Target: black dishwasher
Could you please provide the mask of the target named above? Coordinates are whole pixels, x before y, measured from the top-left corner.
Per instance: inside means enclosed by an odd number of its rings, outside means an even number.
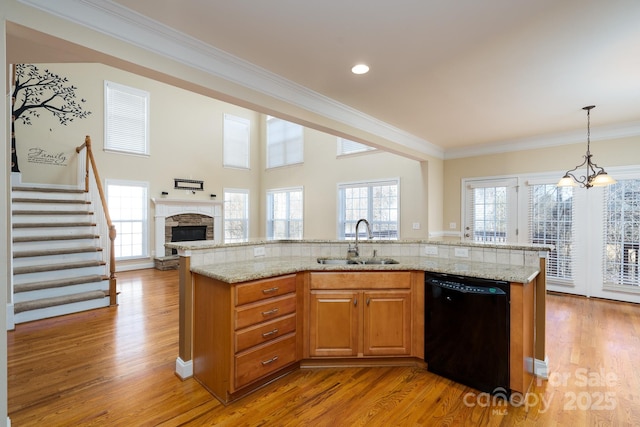
[[[438,273],[425,273],[425,357],[429,371],[485,392],[494,393],[509,394],[509,322],[510,312],[509,283],[505,281],[498,281]]]

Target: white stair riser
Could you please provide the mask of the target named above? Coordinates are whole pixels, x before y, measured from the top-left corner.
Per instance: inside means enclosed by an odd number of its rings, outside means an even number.
[[[98,275],[107,275],[106,266],[102,265],[103,266],[87,267],[63,270],[59,270],[43,272],[20,274],[14,275],[14,284],[33,283],[31,282],[74,278],[79,276]]]
[[[34,250],[57,249],[66,249],[70,248],[94,246],[101,247],[100,243],[100,239],[72,239],[68,240],[50,240],[30,242],[17,242],[13,243],[13,252]]]
[[[53,288],[23,292],[14,293],[14,298],[13,302],[17,303],[47,298],[71,295],[78,293],[97,290],[108,291],[109,289],[109,281],[103,281],[101,282],[96,282]]]
[[[54,223],[62,223],[95,222],[93,215],[81,214],[52,215],[46,214],[48,215],[13,215],[13,223],[16,224],[47,223],[45,224]]]
[[[36,320],[58,316],[77,312],[90,310],[109,306],[109,297],[92,300],[57,306],[23,312],[15,314],[13,323],[18,324]]]
[[[84,201],[88,199],[86,193],[78,193],[56,192],[47,192],[27,191],[13,190],[11,194],[12,194],[12,199],[24,199],[47,200],[79,200]]]
[[[51,255],[13,258],[13,263],[14,267],[38,266],[41,265],[57,265],[85,261],[103,261],[103,252],[81,252],[83,253],[78,253],[59,255]]]
[[[48,227],[26,228],[15,228],[12,233],[14,237],[50,236],[75,236],[85,234],[96,234],[96,226],[80,226],[78,227]]]
[[[50,202],[41,203],[31,202],[18,202],[20,201],[12,203],[12,211],[43,211],[47,210],[58,211],[92,211],[93,209],[91,204],[83,203],[72,203]]]

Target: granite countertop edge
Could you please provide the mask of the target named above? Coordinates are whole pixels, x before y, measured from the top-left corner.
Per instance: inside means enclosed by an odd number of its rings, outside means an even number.
[[[251,261],[231,262],[225,262],[191,267],[191,272],[232,284],[273,277],[307,271],[341,271],[346,272],[369,271],[420,271],[442,273],[487,279],[521,283],[530,283],[539,273],[539,268],[535,267],[481,262],[465,261],[424,257],[393,257],[398,264],[350,264],[346,265],[334,264],[319,264],[316,258],[302,257],[285,257],[263,258]]]

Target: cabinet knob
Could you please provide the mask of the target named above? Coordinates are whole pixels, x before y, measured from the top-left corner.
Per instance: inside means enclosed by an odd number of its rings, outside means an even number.
[[[279,287],[271,287],[273,288],[263,289],[262,292],[264,294],[269,294],[277,292],[279,289]]]
[[[354,300],[354,306],[357,306],[357,303],[358,301],[356,297]]]
[[[370,298],[367,298],[366,303],[367,306],[371,305],[370,304]]]
[[[268,316],[276,314],[279,310],[278,308],[273,308],[273,309],[266,311],[262,312],[263,317],[264,316]]]

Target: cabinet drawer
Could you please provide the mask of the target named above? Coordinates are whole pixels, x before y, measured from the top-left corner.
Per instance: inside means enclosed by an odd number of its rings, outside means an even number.
[[[235,352],[239,352],[247,349],[253,346],[273,340],[296,330],[296,314],[290,314],[286,316],[238,331],[235,335]]]
[[[234,310],[235,314],[235,330],[239,329],[273,319],[296,311],[296,294],[292,293],[284,296],[273,298],[257,303],[248,304],[238,307]]]
[[[296,274],[268,279],[255,281],[235,286],[235,305],[237,306],[293,292],[296,290]]]
[[[397,272],[315,272],[310,274],[310,285],[311,289],[409,289],[411,286],[411,272],[407,271],[399,271]]]
[[[292,334],[282,337],[267,344],[236,355],[235,360],[235,388],[238,389],[260,378],[296,361],[296,336],[294,332]]]

